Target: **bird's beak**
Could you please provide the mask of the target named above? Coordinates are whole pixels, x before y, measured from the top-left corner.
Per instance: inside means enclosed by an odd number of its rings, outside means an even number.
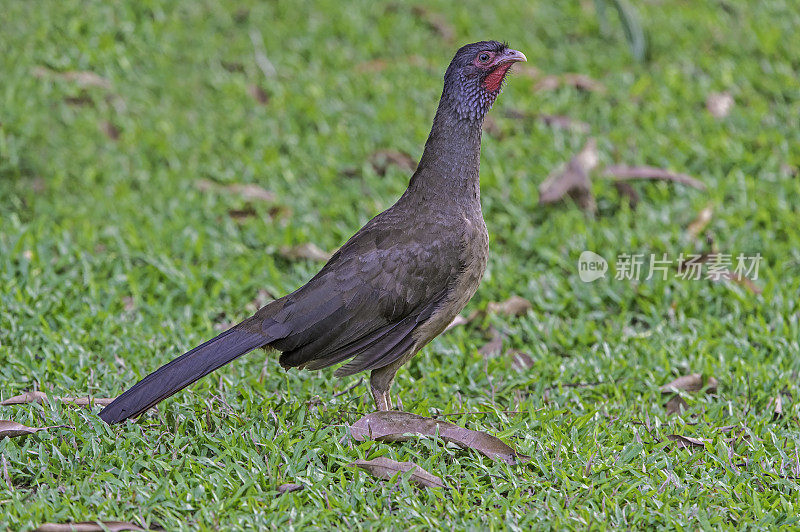
[[[525,54],[519,51],[511,49],[507,49],[500,58],[497,64],[502,64],[518,62],[528,62]]]

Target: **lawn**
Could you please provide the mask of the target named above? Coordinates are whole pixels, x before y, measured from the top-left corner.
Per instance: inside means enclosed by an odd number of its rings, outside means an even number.
[[[159,366],[309,279],[323,263],[291,253],[310,244],[331,251],[402,193],[427,136],[446,67],[458,45],[488,37],[507,41],[530,61],[509,80],[493,111],[482,144],[482,201],[492,246],[487,275],[463,315],[474,319],[441,335],[399,373],[394,391],[407,411],[494,434],[531,459],[513,466],[433,437],[395,443],[350,440],[347,427],[373,408],[365,381],[335,379],[332,372],[283,372],[274,353],[253,352],[164,402],[135,423],[109,427],[90,409],[57,402],[0,407],[0,418],[34,427],[64,425],[24,437],[0,439],[0,529],[31,530],[45,522],[124,521],[171,530],[302,529],[753,528],[800,527],[800,45],[800,4],[797,0],[681,2],[674,0],[635,2],[648,47],[644,62],[634,58],[615,10],[607,8],[604,28],[592,2],[374,2],[370,1],[176,2],[5,1],[0,14],[0,400],[32,390],[67,396],[113,397]],[[621,254],[680,256],[711,251],[763,258],[754,282],[681,279],[674,268],[666,278],[617,279]],[[572,200],[540,206],[538,187],[593,138],[600,164],[591,175],[596,211],[585,211]],[[639,200],[635,208],[602,170],[617,165],[659,167],[700,179],[706,190],[662,180],[629,181]],[[446,488],[417,487],[407,475],[383,481],[349,464],[378,456],[416,463],[445,482]],[[686,407],[674,413],[660,387],[690,373],[719,384],[704,390],[680,392]],[[610,262],[605,278],[582,283],[577,258],[589,249]],[[531,302],[527,312],[505,314],[492,305],[515,295]],[[279,485],[300,484],[304,489],[280,495]]]

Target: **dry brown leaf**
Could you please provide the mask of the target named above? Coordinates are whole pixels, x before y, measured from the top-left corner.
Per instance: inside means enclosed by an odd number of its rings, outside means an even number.
[[[248,88],[248,92],[259,104],[264,105],[268,104],[269,100],[269,96],[267,92],[257,84],[251,84]]]
[[[586,75],[577,73],[567,73],[560,75],[548,75],[541,78],[534,88],[537,91],[547,91],[556,89],[562,86],[568,86],[589,92],[605,92],[606,88],[602,83]]]
[[[783,416],[783,401],[782,396],[780,393],[773,399],[771,397],[766,407],[772,409],[774,420]]]
[[[562,129],[567,129],[582,133],[588,133],[590,129],[589,123],[575,120],[568,116],[562,115],[554,115],[542,114],[538,116],[547,126]]]
[[[660,391],[664,394],[673,393],[680,391],[694,392],[702,390],[704,387],[703,375],[696,373],[679,377],[667,384],[660,387]],[[717,379],[713,377],[709,377],[705,383],[706,393],[714,393],[717,391],[718,383]]]
[[[706,190],[706,185],[702,182],[688,175],[669,171],[664,169],[646,166],[632,167],[621,165],[614,165],[606,168],[603,172],[603,176],[619,180],[647,179],[652,180],[662,180],[675,182],[696,188],[700,190]]]
[[[417,166],[417,162],[408,154],[397,150],[387,149],[382,149],[375,152],[370,156],[369,161],[376,173],[380,176],[385,176],[390,166],[395,165],[407,172],[411,172],[415,170]]]
[[[103,121],[100,126],[104,134],[110,139],[115,141],[118,140],[121,134],[120,130],[110,121]]]
[[[711,221],[713,214],[713,207],[710,203],[700,211],[697,216],[687,227],[687,233],[693,240],[700,234]]]
[[[762,293],[762,288],[758,286],[750,279],[740,274],[737,274],[729,271],[725,273],[724,277],[729,280],[733,282],[742,286],[752,293],[758,295]]]
[[[321,249],[313,243],[308,242],[291,247],[285,247],[281,248],[280,253],[282,256],[290,260],[304,260],[327,261],[331,258],[332,254]]]
[[[390,480],[398,473],[410,473],[409,480],[423,487],[437,487],[442,488],[446,487],[442,480],[438,477],[430,473],[412,462],[400,462],[384,457],[381,457],[370,460],[358,460],[349,465],[356,466],[379,478]]]
[[[292,483],[286,483],[278,486],[277,490],[281,495],[295,491],[298,491],[304,489],[304,487],[302,484]]]
[[[512,368],[521,371],[527,370],[532,368],[535,363],[532,357],[528,354],[522,351],[516,350],[509,350],[506,354],[506,356],[510,356],[512,359]]]
[[[640,196],[636,190],[628,183],[620,181],[615,181],[614,185],[620,195],[628,198],[631,210],[635,210],[638,205],[640,201]]]
[[[416,5],[411,8],[412,14],[420,19],[430,28],[444,40],[451,43],[455,37],[455,30],[444,15],[433,11],[427,7],[422,5]]]
[[[69,105],[78,106],[85,106],[93,105],[94,101],[88,92],[84,90],[77,96],[69,96],[64,98],[64,102]]]
[[[269,202],[275,200],[275,195],[271,192],[255,184],[239,184],[221,185],[210,180],[205,179],[201,179],[195,182],[195,186],[202,191],[217,191],[239,195],[246,200],[253,200]]]
[[[550,175],[539,187],[539,204],[541,205],[559,202],[568,195],[574,199],[582,209],[592,212],[596,211],[596,204],[590,186],[589,173],[599,162],[596,143],[595,139],[589,139],[583,149],[573,157],[564,169]]]
[[[73,404],[77,406],[86,406],[99,405],[104,406],[109,404],[115,399],[111,398],[75,397],[63,396],[51,396],[39,391],[33,391],[11,397],[1,402],[0,406],[4,406],[35,403],[40,404],[46,403],[50,399],[56,400]]]
[[[705,443],[711,441],[710,439],[698,438],[675,434],[671,434],[666,436],[668,440],[675,442],[677,448],[699,448],[705,449]]]
[[[350,434],[357,442],[372,439],[383,441],[405,441],[414,439],[415,435],[428,436],[434,436],[438,433],[443,440],[453,443],[463,448],[473,449],[490,458],[512,464],[526,462],[530,457],[521,454],[498,438],[484,432],[471,430],[451,423],[400,411],[380,411],[366,415],[354,423],[350,428]]]
[[[59,78],[69,82],[75,83],[79,86],[84,87],[98,87],[106,89],[110,89],[112,85],[110,81],[95,73],[90,71],[70,71],[58,72],[44,67],[38,66],[33,69],[33,75],[38,78],[51,77]]]
[[[684,399],[679,395],[675,393],[668,401],[665,406],[667,416],[675,415],[676,414],[680,414],[682,410],[688,409],[688,406]]]
[[[730,112],[734,104],[734,98],[729,92],[725,91],[726,92],[715,92],[709,94],[706,100],[706,108],[711,115],[718,119],[726,117]]]
[[[57,523],[46,523],[37,528],[34,532],[102,532],[109,530],[113,532],[130,531],[142,531],[147,530],[132,523],[117,521],[95,521],[93,522]]]
[[[271,192],[255,184],[233,184],[226,187],[225,188],[232,193],[240,195],[244,200],[255,200],[269,202],[275,200],[275,195]]]
[[[69,427],[66,425],[61,425],[41,427],[29,427],[13,421],[7,420],[0,420],[0,439],[4,437],[8,437],[10,438],[34,434],[40,431],[55,428],[60,428]]]
[[[487,306],[487,312],[494,314],[498,314],[508,316],[522,316],[532,309],[532,304],[526,299],[517,295],[513,295],[505,301],[499,302],[490,302]]]
[[[234,220],[240,222],[249,218],[251,218],[257,215],[256,210],[252,206],[248,205],[243,208],[239,209],[228,209],[228,215]]]
[[[503,346],[503,336],[496,328],[492,327],[489,332],[490,336],[490,340],[478,350],[478,353],[485,357],[493,357],[501,354]]]

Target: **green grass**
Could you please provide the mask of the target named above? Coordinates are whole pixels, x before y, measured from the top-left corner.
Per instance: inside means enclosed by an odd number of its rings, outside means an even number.
[[[320,264],[284,260],[279,248],[310,242],[332,250],[403,192],[409,173],[392,166],[382,177],[366,161],[379,148],[420,155],[441,88],[441,76],[457,45],[484,38],[505,39],[546,75],[577,71],[603,82],[606,92],[535,91],[535,79],[514,75],[491,113],[501,134],[483,136],[481,193],[492,246],[487,274],[467,312],[517,293],[533,302],[533,310],[521,318],[493,316],[441,336],[399,373],[395,391],[408,411],[420,414],[497,410],[498,414],[451,416],[453,422],[496,434],[533,458],[528,466],[509,466],[431,439],[397,444],[347,442],[347,426],[372,408],[364,385],[333,398],[357,380],[336,381],[330,372],[282,372],[275,354],[252,353],[167,401],[140,422],[109,428],[92,411],[59,405],[0,407],[0,417],[31,425],[67,424],[73,426],[0,442],[13,489],[0,479],[0,529],[27,530],[47,521],[132,520],[176,529],[327,528],[496,529],[617,527],[701,529],[798,527],[800,379],[800,46],[800,5],[796,0],[636,3],[649,46],[647,63],[633,60],[614,12],[609,10],[612,33],[603,37],[592,2],[430,2],[430,9],[454,29],[451,43],[403,2],[163,2],[5,2],[0,10],[0,393],[3,398],[35,388],[61,395],[114,396],[159,365],[216,333],[213,325],[244,318],[261,288],[279,296],[307,281]],[[762,253],[758,296],[735,284],[675,280],[580,282],[575,266],[580,252],[589,248],[611,259],[622,252],[679,254],[702,249],[686,236],[686,227],[708,203],[715,209],[709,230],[718,249],[732,253]],[[633,184],[643,199],[634,212],[607,180],[594,180],[599,213],[589,217],[570,204],[539,208],[537,185],[583,145],[588,135],[597,137],[601,163],[649,164],[691,174],[708,184],[707,192],[661,182]],[[379,480],[346,465],[378,455],[416,462],[449,483],[444,491]],[[668,418],[658,386],[692,371],[719,379],[718,393],[688,395],[688,411]],[[516,371],[507,355],[486,359],[476,352],[487,340],[481,325],[493,325],[507,334],[505,345],[531,354],[533,368]],[[199,190],[197,180],[259,184],[277,195],[272,204]],[[508,111],[567,115],[590,125],[589,135],[508,117]],[[81,86],[37,69],[92,72],[110,81],[110,88]],[[250,31],[259,30],[277,74],[267,79],[254,60]],[[728,117],[716,119],[704,109],[708,94],[730,91],[736,102]],[[704,450],[675,450],[668,433],[711,439]],[[784,391],[784,416],[775,419],[768,401]],[[718,428],[732,425],[749,437],[730,442]],[[248,93],[251,85],[261,86],[270,100],[263,106]],[[306,489],[278,497],[277,486],[300,482]],[[254,215],[234,220],[229,211],[243,209]],[[602,381],[582,389],[562,384]]]

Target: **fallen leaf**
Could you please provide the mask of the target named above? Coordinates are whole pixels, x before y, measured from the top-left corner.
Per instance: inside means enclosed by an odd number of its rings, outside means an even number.
[[[770,397],[767,407],[772,409],[773,417],[775,420],[783,416],[783,402],[782,395],[779,393],[774,399]]]
[[[688,175],[674,172],[659,168],[646,166],[632,167],[621,165],[613,165],[604,169],[603,176],[619,180],[625,180],[642,179],[671,181],[693,187],[700,190],[706,190],[706,185],[700,181]]]
[[[505,355],[512,357],[512,368],[521,371],[530,369],[534,366],[535,362],[530,355],[522,351],[516,350],[509,350]]]
[[[725,91],[726,92],[715,92],[709,94],[706,100],[706,108],[711,115],[718,119],[726,117],[730,112],[734,104],[734,98],[729,92]]]
[[[417,162],[408,154],[397,150],[387,149],[383,149],[375,152],[370,156],[369,161],[376,173],[380,176],[385,176],[390,166],[395,165],[405,171],[410,172],[414,171],[417,166]]]
[[[724,273],[724,277],[729,280],[744,287],[752,293],[759,295],[764,291],[758,286],[750,279],[740,274],[737,274],[729,271]]]
[[[463,448],[473,449],[492,459],[504,461],[509,464],[513,464],[527,461],[529,457],[521,454],[498,438],[484,432],[471,430],[451,423],[400,411],[380,411],[365,415],[350,427],[350,434],[357,441],[364,441],[368,439],[373,439],[381,441],[405,441],[414,439],[415,435],[428,436],[434,436],[438,433],[443,440],[453,443]]]
[[[589,173],[599,162],[595,139],[589,139],[583,149],[573,157],[564,169],[550,175],[539,187],[539,204],[541,205],[559,202],[567,195],[573,198],[583,210],[594,212],[597,208],[590,186]]]
[[[700,448],[705,449],[705,443],[712,441],[709,439],[697,438],[675,434],[671,434],[666,436],[668,440],[675,442],[677,448]]]
[[[4,437],[8,437],[10,438],[34,434],[40,431],[55,428],[63,428],[68,426],[66,425],[61,425],[41,427],[29,427],[13,421],[7,420],[0,420],[0,439]]]
[[[77,406],[88,406],[97,405],[104,406],[109,404],[115,399],[111,398],[75,397],[63,396],[51,396],[39,391],[33,391],[11,397],[1,402],[0,406],[4,406],[35,403],[40,404],[46,403],[50,399],[71,403]]]
[[[411,8],[412,14],[420,19],[430,28],[444,40],[451,43],[455,37],[455,30],[444,15],[433,11],[422,5],[416,5]]]
[[[489,332],[490,336],[490,340],[478,350],[478,353],[485,357],[492,357],[497,356],[502,352],[503,342],[503,336],[496,328],[492,327]]]
[[[660,387],[661,394],[674,393],[680,391],[694,392],[702,390],[704,387],[703,375],[696,373],[679,377],[667,384]],[[709,377],[705,383],[706,393],[714,393],[717,391],[718,383],[717,379],[713,377]]]
[[[201,179],[195,182],[195,186],[202,191],[217,191],[239,195],[246,200],[255,200],[269,202],[275,200],[275,195],[271,192],[255,184],[238,184],[222,185],[206,179]]]
[[[441,479],[425,470],[412,462],[400,462],[384,457],[380,457],[372,460],[358,460],[349,465],[356,466],[379,478],[389,480],[399,473],[410,473],[409,480],[423,487],[433,487],[444,488],[445,485]]]
[[[676,414],[680,414],[682,410],[688,409],[688,406],[684,399],[679,395],[675,393],[668,401],[665,406],[667,416],[675,415]]]
[[[687,227],[687,233],[693,240],[700,234],[711,221],[713,214],[713,207],[710,203],[700,211],[697,216]]]
[[[602,83],[586,75],[577,73],[567,73],[560,75],[548,75],[541,78],[534,88],[537,91],[545,91],[554,90],[563,86],[573,87],[588,92],[605,92],[606,88]]]
[[[257,215],[257,212],[252,206],[248,205],[240,209],[229,209],[228,214],[231,218],[237,221],[242,221]]]
[[[82,87],[98,87],[106,89],[111,89],[111,82],[105,78],[91,71],[70,71],[58,72],[44,67],[38,66],[33,69],[33,75],[38,78],[51,77],[62,79],[68,82],[72,82]]]
[[[258,103],[262,105],[266,105],[269,101],[269,96],[267,92],[258,85],[254,84],[250,84],[248,88],[248,92]]]
[[[302,484],[290,483],[286,483],[278,486],[277,490],[281,495],[295,491],[298,491],[304,489],[304,487]]]
[[[101,129],[106,135],[110,139],[115,141],[119,139],[120,135],[120,131],[112,122],[108,121],[101,122]]]
[[[280,253],[282,256],[290,260],[304,260],[327,261],[331,258],[332,254],[321,249],[313,243],[308,242],[291,247],[285,247],[281,248]]]
[[[77,96],[69,96],[64,98],[64,102],[70,105],[76,106],[93,105],[94,102],[90,95],[84,90]]]
[[[615,181],[614,185],[621,197],[622,196],[627,197],[629,201],[629,205],[632,210],[635,210],[638,205],[640,201],[640,197],[637,191],[628,183],[620,181]]]
[[[142,531],[147,530],[132,523],[117,521],[94,521],[92,522],[56,523],[45,523],[33,531],[36,532],[103,532],[108,530],[112,532],[131,531]]]
[[[487,306],[487,312],[494,314],[498,314],[508,316],[522,316],[532,309],[532,304],[526,299],[517,295],[513,295],[505,301],[499,302],[490,302]]]
[[[220,63],[223,68],[227,71],[233,73],[241,73],[245,72],[245,66],[240,62],[233,62],[222,60]]]

